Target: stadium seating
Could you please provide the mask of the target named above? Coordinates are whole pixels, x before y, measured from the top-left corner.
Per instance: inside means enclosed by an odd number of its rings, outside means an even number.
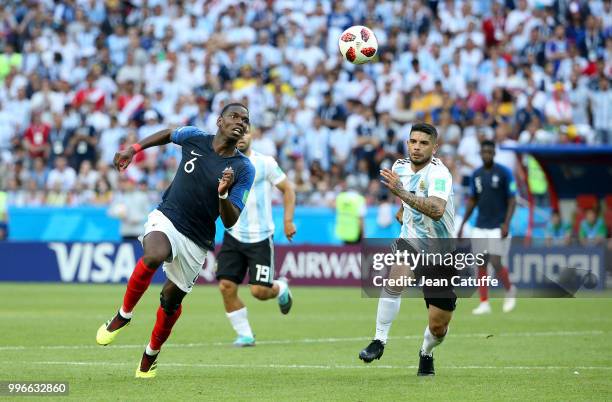
[[[369,10],[371,2],[331,1],[280,2],[188,1],[179,3],[161,0],[144,10],[139,2],[61,2],[41,2],[39,8],[29,8],[19,2],[7,2],[0,32],[0,123],[6,128],[0,135],[0,190],[7,190],[9,207],[111,205],[124,190],[110,166],[114,153],[162,127],[192,124],[214,133],[216,114],[229,99],[249,103],[255,150],[275,155],[292,180],[298,180],[298,204],[329,208],[345,179],[352,175],[372,206],[385,196],[376,176],[377,168],[405,155],[404,141],[415,118],[436,124],[442,137],[439,156],[458,180],[471,169],[457,157],[470,155],[478,165],[476,134],[496,139],[500,145],[516,143],[576,143],[592,148],[612,137],[612,121],[605,106],[612,74],[609,45],[612,28],[600,2],[576,2],[571,11],[538,2],[511,2],[465,1],[411,2],[379,1]],[[156,152],[145,152],[126,173],[155,204],[173,176],[180,153],[171,146]],[[351,24],[367,24],[380,42],[378,61],[357,67],[342,61],[337,48],[338,34]],[[595,40],[586,41],[574,28],[563,32],[555,29],[572,21],[582,24],[593,20]],[[55,168],[60,155],[68,159],[67,173]],[[359,143],[369,137],[378,143],[373,151]],[[312,140],[315,129],[326,142],[322,147]],[[517,160],[506,157],[499,160],[514,170]],[[315,115],[323,119],[320,128],[315,122]]]

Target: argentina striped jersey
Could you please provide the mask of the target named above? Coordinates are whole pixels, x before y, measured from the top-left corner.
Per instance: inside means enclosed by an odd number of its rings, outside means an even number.
[[[249,158],[252,164],[255,168],[255,178],[248,197],[245,207],[242,211],[238,220],[232,228],[227,229],[228,233],[241,242],[246,243],[254,243],[259,242],[268,238],[274,233],[274,224],[272,215],[271,200],[272,192],[275,186],[283,181],[287,177],[281,169],[276,161],[273,157],[262,154],[252,150]]]
[[[433,157],[429,164],[416,173],[413,170],[409,159],[400,159],[395,162],[391,170],[399,176],[404,189],[419,197],[435,196],[446,201],[445,211],[441,219],[436,221],[404,203],[403,221],[400,236],[405,239],[424,238],[451,238],[454,228],[454,213],[452,179],[451,174],[439,159]]]

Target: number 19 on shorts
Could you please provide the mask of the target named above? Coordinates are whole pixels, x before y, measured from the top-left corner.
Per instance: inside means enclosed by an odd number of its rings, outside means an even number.
[[[270,267],[264,265],[256,264],[256,281],[261,282],[270,282]]]

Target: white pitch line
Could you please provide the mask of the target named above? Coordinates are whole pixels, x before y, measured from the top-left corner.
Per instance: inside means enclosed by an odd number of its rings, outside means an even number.
[[[461,334],[453,333],[449,336],[453,338],[480,338],[492,336],[493,337],[536,337],[559,336],[577,336],[600,335],[604,334],[604,331],[597,330],[593,331],[557,331],[535,332],[512,332],[495,334],[493,333],[467,333]],[[347,337],[343,338],[310,338],[278,340],[269,340],[257,341],[257,345],[299,344],[326,343],[331,343],[365,341],[371,340],[371,337]],[[39,345],[25,346],[18,345],[14,346],[0,346],[0,351],[39,350],[68,350],[97,349],[102,346],[96,345]],[[232,344],[225,342],[209,342],[207,343],[189,343],[179,344],[169,343],[164,345],[164,347],[193,348],[211,346],[228,346]],[[109,349],[123,349],[144,348],[144,344],[127,344],[125,345],[118,345],[108,346]],[[409,335],[398,337],[389,337],[389,339],[400,340],[405,340],[422,339],[422,335]]]
[[[187,363],[163,363],[163,367],[207,368],[226,368],[249,369],[303,369],[330,370],[340,369],[344,370],[363,369],[415,369],[419,367],[415,365],[374,365],[370,366],[362,365],[320,365],[298,364],[217,364],[195,363],[191,364]],[[484,369],[485,370],[612,370],[612,366],[487,366],[469,365],[467,366],[444,366],[443,369],[458,370]],[[39,361],[37,362],[23,362],[28,364],[47,365],[84,366],[93,366],[97,367],[102,366],[133,366],[133,363],[109,362],[90,362],[68,361]],[[5,364],[12,362],[1,362]]]

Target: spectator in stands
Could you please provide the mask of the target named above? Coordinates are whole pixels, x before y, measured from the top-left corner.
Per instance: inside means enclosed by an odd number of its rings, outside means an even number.
[[[112,165],[114,155],[119,148],[120,141],[126,134],[126,129],[120,126],[116,114],[112,114],[110,118],[110,126],[102,131],[100,135],[98,148],[100,152],[99,160],[103,161],[106,165]]]
[[[590,102],[591,111],[593,118],[593,126],[596,131],[598,143],[605,144],[612,144],[612,88],[610,88],[610,79],[602,75],[598,79],[598,88],[592,91],[589,98]]]
[[[112,199],[112,192],[110,183],[105,176],[100,176],[96,184],[94,189],[94,193],[93,197],[91,201],[92,205],[107,206],[111,203]]]
[[[31,179],[26,182],[25,188],[23,192],[24,196],[24,206],[31,207],[37,207],[45,205],[45,191],[37,187],[36,180]]]
[[[15,119],[8,110],[4,108],[4,104],[2,99],[0,96],[0,127],[2,127],[2,130],[0,130],[0,164],[4,161],[8,161],[10,158],[10,153],[15,136],[17,132]]]
[[[259,141],[269,153],[280,155],[279,164],[288,171],[299,156],[305,172],[314,164],[320,164],[328,178],[315,178],[308,192],[320,187],[333,194],[334,177],[356,172],[358,164],[350,146],[373,127],[378,142],[370,168],[374,173],[381,164],[403,155],[404,132],[417,117],[440,125],[442,145],[448,155],[457,147],[459,173],[470,168],[470,148],[478,149],[478,134],[489,138],[500,123],[508,124],[508,136],[525,142],[558,143],[612,143],[609,80],[612,76],[612,21],[609,1],[501,1],[376,2],[375,17],[366,2],[348,0],[311,2],[268,2],[256,0],[250,9],[225,2],[204,2],[202,7],[160,0],[135,7],[116,7],[99,2],[43,2],[28,8],[17,1],[0,5],[0,36],[5,39],[0,54],[0,129],[0,182],[17,175],[17,186],[29,186],[28,175],[36,157],[43,158],[47,166],[54,166],[56,157],[64,155],[77,170],[85,159],[108,179],[111,191],[117,184],[108,169],[115,151],[136,141],[135,133],[148,131],[152,111],[157,115],[154,124],[193,124],[213,133],[217,115],[225,103],[245,97],[253,112],[253,126],[262,131]],[[365,24],[374,29],[380,43],[380,61],[359,67],[343,62],[337,51],[337,36],[351,24]],[[158,154],[138,153],[135,166],[126,173],[137,182],[145,180],[151,188],[161,186],[176,166],[177,152],[170,146]],[[329,149],[308,142],[316,114],[329,133]],[[72,194],[69,203],[87,200]],[[356,97],[363,104],[353,111]]]
[[[503,149],[503,147],[511,147],[517,145],[517,141],[511,137],[511,128],[509,123],[505,122],[500,122],[497,126],[495,132],[496,151],[495,162],[507,168],[515,175],[518,162],[516,154],[514,151]]]
[[[357,163],[361,160],[366,160],[371,177],[378,177],[378,170],[375,165],[375,155],[380,144],[381,138],[377,136],[376,123],[373,109],[365,106],[364,111],[363,119],[356,129],[356,141],[353,150]]]
[[[580,224],[579,228],[578,237],[580,244],[584,246],[603,245],[606,239],[607,231],[602,217],[598,216],[595,208],[590,208],[585,211],[585,217]]]
[[[95,130],[92,126],[79,126],[70,137],[66,155],[69,155],[71,159],[71,166],[76,170],[80,169],[80,165],[85,161],[88,161],[93,164],[97,154],[96,149],[98,141],[98,136]]]
[[[555,209],[552,213],[551,218],[546,227],[545,234],[545,240],[547,246],[566,246],[570,244],[571,238],[571,228],[569,224],[563,222],[559,211]]]
[[[313,122],[313,126],[305,138],[305,154],[307,162],[310,164],[316,160],[318,160],[324,170],[329,170],[330,166],[330,154],[329,150],[330,146],[330,129],[322,124],[322,120],[319,116],[315,116]],[[295,139],[293,139],[293,149],[295,153]]]
[[[119,191],[114,193],[112,198],[112,202],[109,209],[109,214],[121,220],[120,232],[124,240],[136,240],[142,231],[142,226],[146,220],[146,218],[151,209],[151,205],[146,192],[146,181],[137,186],[135,182],[126,176],[120,177]]]
[[[520,133],[518,141],[519,143],[528,144],[554,144],[556,136],[552,133],[543,129],[540,119],[535,115],[528,124],[525,130]]]
[[[461,184],[466,193],[470,185],[470,181],[471,175],[474,170],[482,165],[482,160],[480,156],[480,143],[487,138],[485,131],[478,127],[469,135],[465,134],[459,143],[457,151],[457,155],[461,165],[460,172],[462,178],[461,180]]]
[[[84,190],[93,190],[98,179],[98,172],[92,169],[92,163],[88,160],[86,160],[81,164],[76,181],[75,187],[79,186],[78,187]]]
[[[49,133],[49,138],[50,152],[48,160],[48,166],[54,166],[55,159],[60,156],[67,156],[73,130],[67,128],[64,122],[64,118],[62,113],[53,113],[53,121]]]
[[[32,114],[32,118],[30,126],[26,129],[23,142],[24,147],[27,151],[30,158],[42,157],[46,159],[49,155],[49,137],[50,127],[41,120],[41,111],[34,111]]]
[[[45,204],[50,206],[57,207],[63,207],[68,205],[69,197],[69,192],[72,188],[66,189],[62,187],[62,182],[59,181],[55,181],[49,186],[49,190],[46,195]]]
[[[305,163],[303,158],[296,158],[293,162],[293,168],[288,171],[287,174],[288,178],[294,185],[296,193],[296,197],[298,204],[304,204],[308,194],[312,191],[312,187],[310,179],[310,175],[309,171],[305,167]]]
[[[55,168],[50,171],[48,176],[46,185],[47,189],[59,192],[62,191],[68,191],[72,189],[76,182],[76,172],[70,165],[69,167],[65,156],[58,156],[55,161]]]
[[[317,114],[322,120],[324,125],[331,129],[335,129],[343,126],[343,122],[346,117],[346,114],[344,108],[333,103],[332,98],[332,92],[328,91],[323,94],[323,104],[318,108]]]
[[[477,90],[477,81],[469,81],[467,84],[467,94],[466,103],[470,111],[474,113],[485,113],[488,105],[488,102],[484,94]]]
[[[555,126],[572,124],[572,108],[568,98],[565,92],[564,84],[560,82],[554,83],[554,89],[550,101],[546,103],[545,113],[548,123]]]
[[[43,158],[38,158],[34,159],[33,166],[30,175],[31,180],[33,181],[37,189],[45,189],[49,174],[49,170],[45,164]]]

